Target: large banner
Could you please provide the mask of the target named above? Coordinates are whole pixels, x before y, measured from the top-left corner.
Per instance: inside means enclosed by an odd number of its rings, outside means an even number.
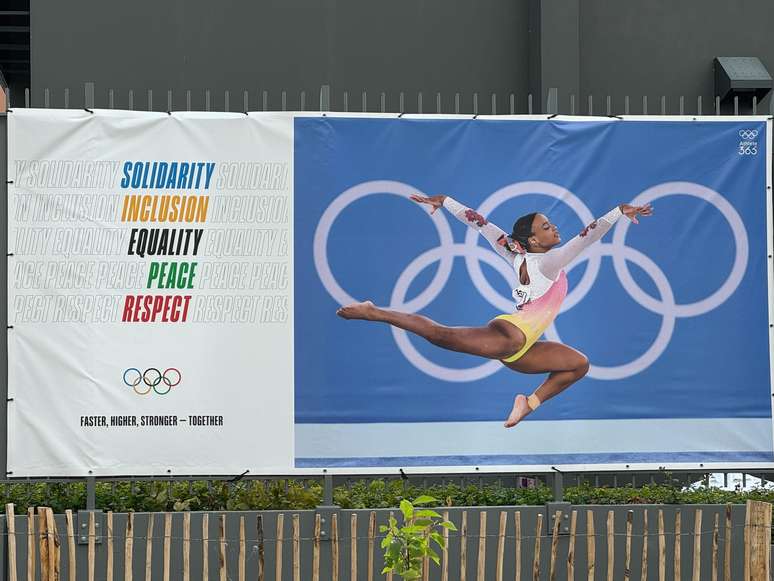
[[[177,474],[355,472],[535,469],[774,466],[772,423],[771,125],[763,117],[580,119],[421,117],[377,115],[155,113],[16,110],[9,117],[9,466],[14,476],[58,475]],[[340,318],[338,308],[367,299],[398,314],[427,316],[441,327],[484,327],[501,314],[514,314],[517,273],[478,233],[482,224],[496,225],[509,234],[517,217],[535,212],[567,242],[622,203],[654,208],[636,224],[623,217],[565,268],[568,292],[530,358],[513,365],[444,348],[390,323]],[[554,349],[588,361],[588,369],[513,428],[503,427],[518,394],[530,395],[548,378],[536,353]],[[411,196],[447,195],[468,208],[458,216],[411,201]]]

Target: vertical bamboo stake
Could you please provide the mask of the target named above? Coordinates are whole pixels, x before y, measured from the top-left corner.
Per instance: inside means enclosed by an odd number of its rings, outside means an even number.
[[[73,511],[69,509],[65,511],[66,527],[66,533],[68,540],[68,577],[69,581],[76,581],[76,554],[75,539],[73,515]]]
[[[506,528],[507,522],[507,511],[500,511],[500,517],[498,535],[498,540],[496,574],[496,581],[503,581],[504,553]]]
[[[392,571],[388,571],[385,578],[385,581],[393,581],[393,575]],[[394,518],[394,514],[391,510],[389,513],[389,517],[390,519]]]
[[[293,577],[294,581],[301,581],[300,570],[300,518],[297,513],[292,516],[293,536]]]
[[[95,514],[93,511],[89,511],[88,524],[88,548],[87,553],[88,557],[87,566],[87,577],[88,581],[94,581],[95,577],[96,539],[96,529]]]
[[[666,543],[664,523],[664,514],[662,509],[659,509],[658,514],[658,545],[659,559],[658,557],[659,564],[658,581],[666,581]]]
[[[50,548],[50,554],[53,554],[52,561],[53,561],[51,571],[52,577],[52,581],[60,581],[60,542],[56,523],[54,516],[53,509],[49,508],[47,511],[47,517],[49,529],[51,532],[51,536],[52,544]]]
[[[163,581],[170,581],[171,542],[172,514],[168,512],[165,513],[164,532],[163,559]]]
[[[203,580],[208,581],[209,579],[209,514],[205,513],[202,519],[202,576]]]
[[[258,553],[257,576],[259,581],[264,581],[265,575],[265,545],[263,529],[263,519],[262,515],[257,515],[257,531]]]
[[[107,551],[106,560],[106,581],[113,581],[114,571],[114,550],[113,527],[113,511],[108,511],[106,515],[106,553]]]
[[[746,506],[749,517],[749,572],[751,581],[768,581],[770,577],[770,549],[772,514],[772,505],[766,502],[754,501],[747,501]]]
[[[702,514],[702,509],[697,509],[695,513],[694,533],[693,560],[693,572],[692,581],[700,581],[701,563],[700,559],[701,551],[701,536]]]
[[[481,510],[480,515],[479,540],[477,566],[477,581],[485,581],[485,567],[487,525],[487,514],[486,510]]]
[[[607,522],[607,577],[608,581],[613,581],[614,563],[614,511],[608,511]]]
[[[577,517],[577,510],[573,510],[571,514],[570,529],[570,534],[567,563],[567,581],[574,581],[575,577],[575,555],[576,539]]]
[[[282,579],[282,566],[284,531],[284,514],[281,513],[277,515],[275,539],[276,539],[275,548],[275,579],[279,581]]]
[[[633,515],[633,510],[627,510],[626,533],[625,556],[624,579],[631,579],[631,545],[632,537]]]
[[[648,569],[648,512],[646,508],[643,512],[643,542],[642,551],[641,574],[640,579],[643,581],[647,581]]]
[[[40,574],[41,581],[49,581],[50,576],[49,567],[48,542],[48,532],[45,507],[37,507],[37,515],[39,535],[38,541],[40,562],[41,569]]]
[[[331,548],[332,570],[332,581],[339,581],[339,546],[338,523],[338,515],[334,514],[332,515],[331,530]],[[277,577],[278,581],[282,577]]]
[[[6,506],[6,518],[8,537],[8,565],[9,581],[17,581],[17,564],[16,559],[17,555],[16,546],[16,538],[14,504],[9,502]]]
[[[731,518],[732,514],[731,509],[731,505],[730,503],[725,506],[725,515],[724,558],[724,581],[731,581],[731,550],[732,526]]]
[[[28,536],[27,541],[27,577],[28,581],[35,581],[36,575],[36,531],[34,509],[35,508],[29,507],[27,513]]]
[[[467,511],[462,511],[462,518],[460,540],[460,581],[466,581],[467,559]]]
[[[543,522],[543,514],[539,513],[537,516],[536,530],[534,547],[533,568],[533,581],[539,581],[540,575],[540,557],[541,541]]]
[[[314,531],[313,552],[312,575],[312,581],[319,581],[320,575],[320,545],[321,523],[321,515],[316,513],[315,518]]]
[[[183,515],[183,537],[182,541],[183,547],[183,563],[182,567],[183,577],[183,581],[190,581],[190,544],[191,538],[190,539],[191,514],[187,510]]]
[[[151,581],[152,577],[152,545],[154,522],[154,514],[149,512],[146,537],[146,550],[145,573],[145,581]]]
[[[515,535],[514,559],[515,581],[521,581],[521,545],[522,541],[521,530],[521,512],[517,510],[514,514],[514,522],[515,528],[514,537]]]
[[[743,537],[744,541],[744,581],[750,581],[750,536],[751,512],[748,505],[745,512],[745,523],[743,531],[744,533]]]
[[[445,526],[443,529],[442,535],[444,542],[442,553],[441,581],[448,581],[449,569],[448,548],[449,530]],[[442,517],[444,521],[449,521],[449,514],[448,510],[442,513]],[[368,581],[372,581],[370,577]]]
[[[552,537],[550,559],[550,564],[549,577],[550,581],[555,581],[556,577],[556,570],[555,570],[558,546],[559,534],[559,530],[561,525],[562,511],[557,510],[554,515],[554,523],[552,533]]]
[[[350,520],[350,581],[357,581],[357,513],[352,513]]]
[[[673,578],[677,581],[681,581],[681,547],[682,543],[681,526],[681,512],[679,509],[676,511],[675,522],[674,556],[674,574]]]
[[[226,518],[226,514],[221,514],[219,518],[219,569],[220,581],[228,581],[226,557],[226,531],[225,533]]]
[[[127,522],[125,531],[124,554],[124,581],[132,581],[133,563],[133,536],[134,516],[134,512],[129,512],[127,516]]]
[[[587,581],[595,581],[595,564],[596,546],[594,515],[593,510],[587,510]]]
[[[718,548],[719,526],[719,514],[715,513],[712,541],[712,558],[711,581],[718,581]]]
[[[373,581],[374,555],[374,546],[376,522],[376,515],[375,511],[371,511],[369,516],[368,539],[368,560],[367,564],[368,570],[367,577],[367,581]]]
[[[239,538],[239,551],[238,574],[238,581],[246,581],[246,545],[245,522],[245,517],[240,515]]]

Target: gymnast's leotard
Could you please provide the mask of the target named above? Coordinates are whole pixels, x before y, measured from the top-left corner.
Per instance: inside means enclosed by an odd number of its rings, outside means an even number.
[[[623,213],[616,207],[587,227],[577,236],[565,244],[543,253],[525,252],[498,227],[490,223],[481,215],[447,196],[443,206],[458,219],[476,230],[487,240],[494,250],[512,266],[516,273],[517,285],[512,294],[516,302],[514,313],[500,315],[496,318],[506,320],[520,329],[526,337],[525,345],[516,353],[501,361],[514,362],[524,355],[540,337],[557,315],[567,292],[567,279],[564,268],[587,247],[599,239],[609,230]],[[520,267],[526,262],[529,283],[522,284],[519,277]]]

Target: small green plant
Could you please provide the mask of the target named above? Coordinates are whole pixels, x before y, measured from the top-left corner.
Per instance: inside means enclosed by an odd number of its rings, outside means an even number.
[[[404,499],[399,503],[403,518],[403,526],[399,527],[396,519],[390,515],[389,524],[380,526],[380,531],[387,534],[380,545],[385,550],[384,559],[385,565],[381,573],[392,572],[405,580],[420,579],[423,559],[428,556],[436,565],[440,565],[440,557],[432,547],[431,540],[442,550],[446,547],[440,529],[445,528],[453,531],[457,530],[453,523],[444,519],[440,514],[433,510],[425,508],[415,508],[420,505],[439,504],[435,498],[428,496],[420,496],[412,502]]]

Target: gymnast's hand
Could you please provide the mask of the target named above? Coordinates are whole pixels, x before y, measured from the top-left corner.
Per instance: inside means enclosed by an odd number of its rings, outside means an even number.
[[[648,203],[642,206],[634,206],[626,204],[622,204],[619,206],[622,213],[634,223],[638,225],[638,215],[643,216],[650,216],[654,213],[651,204]]]
[[[433,214],[437,210],[443,206],[444,201],[447,197],[444,195],[439,195],[427,197],[415,194],[410,196],[410,199],[416,202],[430,205],[432,208],[430,213]]]

